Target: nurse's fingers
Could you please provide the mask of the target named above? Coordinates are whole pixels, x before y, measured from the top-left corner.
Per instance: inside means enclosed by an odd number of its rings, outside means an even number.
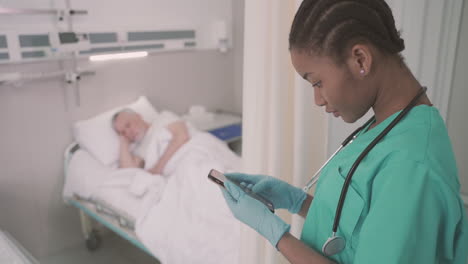
[[[240,173],[226,173],[225,175],[229,180],[240,183],[241,182],[251,183],[255,183],[259,181],[262,178],[256,175],[255,175]]]
[[[222,193],[226,201],[229,206],[230,207],[236,204],[237,204],[237,200],[232,197],[232,196],[227,190],[223,189],[222,188]]]
[[[269,180],[263,180],[256,184],[251,187],[252,191],[255,193],[267,192],[272,189],[272,185],[275,183]]]
[[[233,198],[234,199],[237,201],[243,196],[244,192],[240,187],[235,184],[228,181],[224,183],[226,189]]]

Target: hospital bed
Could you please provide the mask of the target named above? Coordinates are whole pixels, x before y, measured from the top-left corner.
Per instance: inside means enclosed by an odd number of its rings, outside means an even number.
[[[8,232],[0,230],[0,263],[17,264],[39,264],[39,262],[14,239]]]
[[[85,244],[88,250],[91,251],[98,249],[101,243],[101,238],[97,230],[93,228],[91,219],[93,219],[127,240],[139,248],[151,255],[151,254],[138,240],[134,232],[134,227],[135,223],[133,218],[129,217],[101,201],[89,200],[76,195],[71,199],[64,201],[80,210],[80,219],[82,227],[82,231],[85,239]],[[69,164],[74,153],[80,149],[79,145],[76,143],[72,143],[67,148],[65,152],[65,161],[64,166],[65,170],[64,175],[66,180]]]
[[[126,213],[115,208],[104,201],[98,200],[92,200],[74,195],[74,197],[66,200],[66,203],[78,209],[80,214],[80,219],[86,247],[89,251],[93,251],[99,248],[101,244],[101,238],[98,231],[93,226],[92,219],[97,222],[103,225],[148,254],[157,258],[143,244],[137,237],[135,231],[135,219]],[[239,141],[241,137],[241,117],[228,114],[217,114],[211,124],[194,124],[198,129],[206,131],[218,138],[227,143],[234,143]],[[80,148],[79,144],[75,142],[67,147],[64,154],[64,175],[66,180],[70,163],[73,156]]]

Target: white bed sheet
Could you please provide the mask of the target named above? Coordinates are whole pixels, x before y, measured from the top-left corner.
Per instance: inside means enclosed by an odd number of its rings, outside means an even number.
[[[151,206],[157,203],[162,195],[166,181],[161,175],[153,175],[141,169],[134,168],[124,169],[119,169],[107,167],[98,162],[93,156],[86,151],[79,149],[73,156],[70,162],[66,179],[63,194],[65,200],[78,196],[80,198],[98,201],[110,207],[129,219],[136,221],[145,215]]]
[[[208,180],[207,176],[210,169],[214,168],[224,172],[240,170],[240,158],[227,148],[225,143],[207,133],[197,133],[171,158],[164,171],[164,177],[152,175],[140,169],[117,169],[103,166],[84,150],[79,150],[72,156],[63,194],[66,199],[76,194],[84,198],[104,200],[108,204],[132,217],[136,220],[136,234],[143,244],[163,263],[238,263],[240,232],[240,222],[233,217],[218,186]]]
[[[228,149],[226,145],[210,135],[202,133],[191,139],[189,143],[184,145],[167,165],[168,180],[164,193],[159,203],[152,207],[143,219],[137,222],[136,233],[146,247],[160,259],[162,263],[202,263],[206,264],[213,263],[238,263],[239,258],[240,222],[234,218],[226,203],[219,187],[206,178],[211,168],[226,172],[240,170],[240,159]]]

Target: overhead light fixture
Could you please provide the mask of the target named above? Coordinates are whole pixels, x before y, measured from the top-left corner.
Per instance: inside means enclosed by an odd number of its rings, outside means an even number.
[[[101,61],[116,60],[123,59],[140,58],[148,56],[148,52],[144,51],[140,52],[136,52],[122,53],[109,54],[101,55],[94,55],[89,57],[89,60],[94,62],[97,61]]]

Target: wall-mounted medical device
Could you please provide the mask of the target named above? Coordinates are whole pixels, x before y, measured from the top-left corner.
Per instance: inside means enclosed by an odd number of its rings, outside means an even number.
[[[168,52],[187,50],[205,50],[214,49],[223,53],[228,51],[232,46],[230,29],[226,21],[216,21],[201,27],[146,30],[118,31],[71,32],[48,32],[38,31],[16,32],[0,32],[0,64],[28,62],[32,61],[69,58],[72,54],[78,58],[86,58],[96,55],[145,51],[149,53]]]
[[[64,21],[66,16],[85,15],[89,13],[85,10],[70,9],[66,10],[62,9],[46,9],[24,8],[12,8],[0,7],[0,15],[11,15],[9,16],[16,15],[56,15],[58,21]]]
[[[95,55],[104,55],[108,54],[140,52],[144,51],[149,53],[174,51],[183,50],[193,50],[198,48],[198,35],[195,29],[183,29],[161,30],[129,31],[111,31],[82,33],[76,32],[19,32],[0,32],[0,64],[11,63],[17,63],[34,61],[56,59],[67,59],[72,55],[78,58],[88,58]],[[211,44],[217,49],[217,44]],[[206,49],[206,45],[202,48]]]
[[[224,20],[218,20],[213,23],[212,28],[212,37],[215,44],[220,52],[225,53],[230,48],[230,44],[229,39],[230,41],[228,30],[227,22]]]
[[[0,85],[7,85],[18,86],[26,82],[58,78],[62,79],[65,83],[70,84],[76,83],[80,81],[83,77],[95,75],[95,71],[77,69],[76,71],[70,71],[64,70],[49,72],[51,71],[38,72],[30,73],[20,72],[0,73]]]
[[[57,15],[57,24],[44,32],[44,27],[30,27],[12,31],[0,30],[0,64],[32,62],[38,61],[51,60],[90,58],[91,56],[100,55],[140,52],[154,53],[187,50],[207,50],[214,49],[225,54],[232,46],[232,30],[229,21],[220,19],[210,21],[208,20],[198,24],[178,23],[173,27],[166,23],[160,28],[150,29],[146,27],[141,30],[137,28],[128,29],[120,28],[112,28],[92,32],[92,28],[86,32],[80,26],[80,32],[76,32],[72,24],[76,22],[71,17],[77,15],[85,15],[89,13],[85,10],[63,9],[30,9],[4,8],[0,7],[0,16],[5,15]]]
[[[47,59],[61,59],[68,58],[82,50],[87,50],[91,48],[88,33],[66,32],[3,32],[5,33],[0,32],[0,64],[25,62],[42,60]]]
[[[89,36],[87,33],[65,32],[61,32],[53,35],[52,43],[51,47],[53,52],[61,53],[66,52],[78,52],[79,50],[83,50],[90,49],[90,45]]]

